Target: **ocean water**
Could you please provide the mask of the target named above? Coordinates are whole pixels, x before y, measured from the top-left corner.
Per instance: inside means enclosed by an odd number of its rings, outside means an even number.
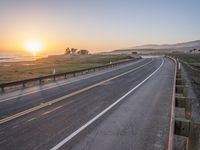
[[[18,56],[4,55],[0,55],[0,63],[7,62],[13,62],[28,61],[32,61],[37,59],[38,58],[40,57],[26,56],[22,56],[18,55]]]

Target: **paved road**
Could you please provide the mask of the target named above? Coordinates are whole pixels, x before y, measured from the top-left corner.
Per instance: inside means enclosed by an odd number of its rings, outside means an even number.
[[[20,91],[0,96],[0,150],[11,150],[15,149],[24,150],[39,149],[43,150],[48,149],[69,149],[78,150],[82,149],[89,150],[112,149],[116,150],[127,149],[137,149],[135,150],[146,149],[150,150],[159,149],[166,149],[168,143],[170,112],[171,114],[171,102],[174,73],[174,62],[166,58],[149,58],[115,68],[102,71],[81,77],[70,79],[70,82],[63,81],[57,84],[51,84],[45,87],[40,87],[29,89],[25,92]]]

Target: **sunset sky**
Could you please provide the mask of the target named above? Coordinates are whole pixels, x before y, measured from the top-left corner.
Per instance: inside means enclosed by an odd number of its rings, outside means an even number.
[[[23,53],[27,50],[26,44],[31,41],[38,41],[41,45],[41,50],[40,54],[45,54],[62,53],[66,47],[74,47],[80,49],[88,49],[94,52],[103,51],[107,51],[115,49],[131,47],[133,46],[154,43],[152,44],[173,43],[200,39],[200,12],[199,8],[200,4],[200,0],[0,0],[0,52],[2,53],[9,52],[14,53],[18,52]]]

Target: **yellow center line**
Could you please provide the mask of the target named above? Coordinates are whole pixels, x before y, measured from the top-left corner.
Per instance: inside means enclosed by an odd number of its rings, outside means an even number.
[[[73,96],[81,93],[91,89],[107,82],[115,79],[125,75],[141,68],[149,64],[154,60],[152,58],[151,61],[148,62],[140,66],[123,73],[110,78],[105,80],[92,85],[79,90],[66,95],[55,99],[45,103],[42,103],[39,105],[26,110],[15,114],[7,117],[0,120],[0,124],[2,124],[15,119],[17,118],[33,112],[35,111],[43,108],[56,103],[66,99]]]
[[[58,109],[63,107],[65,105],[60,105],[62,106],[59,106],[51,110],[45,112],[41,115],[43,116],[55,111]]]

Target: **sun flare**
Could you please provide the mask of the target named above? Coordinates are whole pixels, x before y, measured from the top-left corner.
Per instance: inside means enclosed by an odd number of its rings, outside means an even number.
[[[26,49],[34,54],[32,55],[35,56],[36,56],[37,52],[41,51],[42,49],[42,43],[39,41],[28,41],[26,44]]]

